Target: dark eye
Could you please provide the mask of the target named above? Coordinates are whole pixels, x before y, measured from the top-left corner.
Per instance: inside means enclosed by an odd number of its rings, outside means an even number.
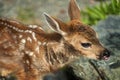
[[[81,45],[85,48],[89,48],[91,45],[91,43],[81,43]]]

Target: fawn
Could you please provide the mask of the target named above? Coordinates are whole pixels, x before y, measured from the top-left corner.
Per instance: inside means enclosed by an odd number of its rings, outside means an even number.
[[[46,33],[42,28],[41,26],[33,25],[25,25],[21,23],[14,20],[5,19],[1,18],[0,21],[0,72],[1,76],[5,76],[14,75],[19,80],[37,80],[42,79],[42,78],[46,73],[54,71],[63,66],[67,63],[76,58],[82,55],[93,59],[106,59],[110,56],[110,52],[105,48],[101,45],[97,37],[96,38],[96,33],[93,29],[86,25],[82,24],[83,23],[79,20],[80,18],[80,11],[78,5],[77,5],[75,0],[70,0],[68,12],[71,20],[68,24],[63,22],[58,19],[52,17],[45,13],[44,14],[48,24],[49,24],[50,29],[54,31],[51,33]]]

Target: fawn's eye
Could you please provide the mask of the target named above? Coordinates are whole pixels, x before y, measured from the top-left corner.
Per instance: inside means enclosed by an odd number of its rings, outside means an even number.
[[[84,48],[88,48],[91,47],[91,43],[81,43],[81,44]]]

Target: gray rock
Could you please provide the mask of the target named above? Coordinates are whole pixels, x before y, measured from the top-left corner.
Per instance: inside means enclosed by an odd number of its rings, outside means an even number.
[[[45,80],[119,80],[119,79],[113,72],[110,68],[108,64],[104,61],[89,60],[88,58],[82,57],[81,58],[72,62],[68,65],[58,71],[51,75],[46,75],[44,79]]]
[[[108,63],[110,67],[113,72],[114,76],[115,74],[117,78],[118,76],[118,79],[113,79],[116,80],[120,80],[120,16],[109,16],[106,20],[99,22],[99,24],[95,26],[94,27],[94,28],[98,34],[101,42],[102,42],[104,46],[106,46],[110,51],[111,49],[112,54],[111,58],[106,62]]]
[[[115,52],[113,53],[119,56],[120,56],[118,53],[120,53],[120,16],[109,16],[106,20],[102,21],[100,21],[98,25],[94,26],[94,28],[98,34],[101,42],[113,52]]]

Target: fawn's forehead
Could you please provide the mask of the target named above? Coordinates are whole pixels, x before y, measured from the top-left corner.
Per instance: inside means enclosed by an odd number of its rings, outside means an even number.
[[[77,35],[76,34],[79,36],[81,36],[91,41],[95,41],[97,38],[96,37],[96,33],[90,26],[86,25],[85,25],[79,21],[75,20],[73,21],[71,21],[70,24],[70,30],[73,34]]]

